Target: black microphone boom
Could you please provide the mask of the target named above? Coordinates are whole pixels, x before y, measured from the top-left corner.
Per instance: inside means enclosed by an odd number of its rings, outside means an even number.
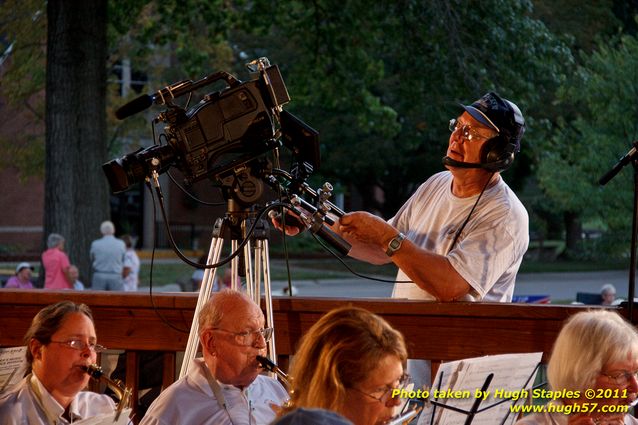
[[[634,141],[633,146],[626,155],[621,158],[607,173],[600,178],[599,183],[602,186],[609,182],[618,172],[632,160],[638,151],[637,150],[636,145],[638,145],[638,141]]]

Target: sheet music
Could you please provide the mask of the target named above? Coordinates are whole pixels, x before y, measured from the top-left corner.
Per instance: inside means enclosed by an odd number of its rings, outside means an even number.
[[[472,358],[442,364],[436,378],[429,395],[429,401],[435,400],[463,410],[469,411],[477,399],[481,399],[480,410],[511,397],[519,399],[518,403],[524,402],[527,395],[531,393],[531,387],[535,378],[536,368],[542,357],[542,352],[536,353],[510,354]],[[500,424],[509,412],[511,405],[516,401],[508,400],[499,405],[488,409],[476,415],[472,421],[473,425],[489,425]],[[434,424],[447,425],[464,425],[467,419],[467,415],[439,406],[436,409]],[[432,414],[433,406],[430,404],[419,418],[418,425],[429,425]],[[492,381],[486,391],[482,394],[481,389],[489,373],[493,375]],[[506,424],[513,424],[516,418],[515,414],[510,414]],[[439,382],[441,382],[440,390],[436,392]],[[443,380],[440,379],[443,371]]]
[[[24,346],[18,347],[0,348],[0,393],[3,393],[22,380],[27,367],[26,359],[25,357],[27,348]]]
[[[117,421],[115,421],[115,412],[96,416],[82,420],[73,422],[74,425],[127,425],[130,421],[129,417],[131,413],[132,408],[127,408],[122,411]]]

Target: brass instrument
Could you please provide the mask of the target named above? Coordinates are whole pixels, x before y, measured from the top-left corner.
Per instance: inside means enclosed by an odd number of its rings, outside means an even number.
[[[382,425],[398,425],[407,424],[417,416],[420,412],[423,409],[419,406],[409,410],[407,412],[396,415],[388,420]]]
[[[92,378],[106,384],[115,394],[119,401],[116,411],[115,421],[117,421],[123,409],[130,407],[132,396],[132,389],[126,387],[122,381],[117,379],[113,380],[106,376],[102,368],[96,364],[92,364],[88,366],[82,366],[82,369]]]
[[[265,357],[257,355],[256,357],[257,361],[261,364],[262,368],[267,371],[275,373],[279,378],[286,386],[287,388],[291,388],[289,383],[287,374],[282,370],[273,362],[269,359]]]

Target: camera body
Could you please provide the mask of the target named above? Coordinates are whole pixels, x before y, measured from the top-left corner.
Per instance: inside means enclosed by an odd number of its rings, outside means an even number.
[[[154,170],[161,173],[174,165],[183,173],[187,185],[210,176],[215,176],[228,169],[246,162],[278,146],[277,131],[280,124],[279,114],[282,106],[290,99],[277,65],[259,66],[257,78],[243,83],[224,71],[218,72],[196,82],[181,82],[174,86],[170,86],[142,99],[144,105],[155,103],[166,104],[169,108],[158,116],[157,121],[166,122],[165,133],[168,144],[148,147],[103,164],[103,170],[114,193],[125,191],[134,184],[143,181]],[[224,79],[229,87],[219,91],[208,94],[197,104],[187,111],[171,103],[171,99],[190,92],[196,89]],[[140,97],[131,103],[139,103]]]

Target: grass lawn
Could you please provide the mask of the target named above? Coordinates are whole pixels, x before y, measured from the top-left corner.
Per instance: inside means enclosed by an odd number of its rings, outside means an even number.
[[[290,272],[294,279],[304,279],[349,278],[354,276],[337,259],[324,257],[320,258],[301,259],[295,258],[289,260]],[[615,270],[628,268],[628,260],[614,262],[610,261],[566,261],[556,260],[552,261],[524,260],[519,273],[565,272],[586,271]],[[154,263],[153,278],[154,285],[164,285],[189,280],[194,269],[180,261],[170,262],[158,262]],[[380,266],[376,266],[364,263],[351,259],[345,259],[345,263],[356,272],[368,275],[392,277],[396,274],[396,267],[391,264]],[[270,262],[271,280],[287,280],[287,275],[286,261],[280,258],[272,258]],[[140,275],[140,286],[148,286],[150,274],[150,264],[144,263],[141,268]]]
[[[353,276],[337,259],[289,259],[290,273],[294,279],[344,278]],[[189,280],[195,268],[181,262],[156,262],[153,266],[153,285],[164,285]],[[355,271],[367,275],[378,275],[392,277],[396,274],[396,268],[392,265],[376,266],[367,264],[347,258],[346,264]],[[288,271],[284,259],[270,259],[270,266],[271,280],[286,280]],[[147,263],[141,265],[140,274],[140,286],[149,286],[151,267]]]

